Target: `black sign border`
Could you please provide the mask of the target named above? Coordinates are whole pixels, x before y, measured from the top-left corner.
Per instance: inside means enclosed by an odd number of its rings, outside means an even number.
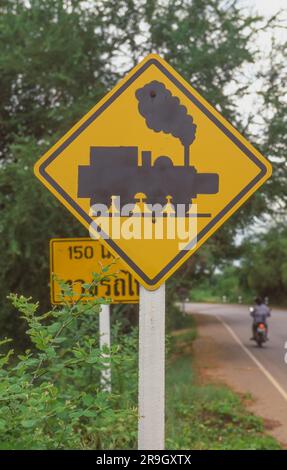
[[[259,169],[260,173],[240,191],[238,195],[229,202],[204,228],[196,237],[198,243],[204,235],[209,232],[216,223],[223,218],[226,213],[238,202],[265,176],[267,169],[265,165],[228,129],[181,83],[155,58],[151,58],[145,63],[119,88],[113,93],[105,103],[101,106],[69,137],[40,165],[39,172],[41,175],[90,226],[93,223],[94,228],[98,228],[96,223],[64,190],[46,171],[49,164],[66,148],[106,109],[146,70],[152,65],[156,66],[177,88],[189,98],[191,102],[201,110]],[[153,278],[149,278],[127,255],[120,247],[100,229],[99,235],[103,237],[108,245],[131,267],[146,284],[152,287],[158,283],[186,254],[186,250],[182,250]],[[188,245],[193,246],[195,240],[193,240]]]

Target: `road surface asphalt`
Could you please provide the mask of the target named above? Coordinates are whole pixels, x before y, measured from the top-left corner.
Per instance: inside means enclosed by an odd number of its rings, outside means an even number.
[[[252,324],[248,306],[240,305],[196,303],[186,303],[184,307],[186,314],[194,313],[197,323],[199,336],[195,343],[195,359],[200,369],[212,380],[225,383],[238,392],[252,397],[248,406],[255,413],[264,418],[266,429],[287,448],[287,359],[287,326],[287,310],[281,309],[272,309],[271,316],[269,320],[269,334],[270,340],[260,349],[255,342],[250,341]]]

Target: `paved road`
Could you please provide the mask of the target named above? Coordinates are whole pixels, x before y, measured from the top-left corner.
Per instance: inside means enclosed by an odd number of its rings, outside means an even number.
[[[196,313],[198,320],[200,339],[198,350],[198,355],[205,355],[204,361],[212,363],[213,356],[217,356],[217,363],[214,367],[214,375],[219,374],[228,383],[240,392],[250,392],[255,398],[257,402],[253,409],[267,419],[278,423],[275,427],[274,435],[287,445],[287,363],[283,360],[287,352],[287,314],[287,310],[272,309],[272,316],[269,321],[270,339],[262,348],[258,348],[255,342],[250,341],[251,331],[251,321],[248,306],[221,304],[185,303],[185,313]]]

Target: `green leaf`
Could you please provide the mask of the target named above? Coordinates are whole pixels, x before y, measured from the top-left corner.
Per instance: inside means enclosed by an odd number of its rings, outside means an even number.
[[[21,425],[25,428],[31,428],[35,426],[37,422],[37,420],[33,419],[26,419],[21,421]]]

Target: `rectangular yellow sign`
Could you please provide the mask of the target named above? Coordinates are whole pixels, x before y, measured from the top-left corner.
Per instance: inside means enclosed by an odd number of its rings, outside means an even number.
[[[92,299],[100,297],[110,298],[112,304],[123,303],[138,303],[139,299],[139,283],[125,267],[119,259],[115,259],[101,242],[87,238],[50,239],[50,272],[51,300],[52,304],[61,304],[63,301],[60,284],[57,279],[63,281],[72,286],[74,294],[69,300],[74,301],[78,300],[85,290],[83,286],[92,282],[92,272],[101,273],[102,267],[109,265],[115,260],[114,264],[109,268],[108,274],[115,273],[115,276],[103,281],[98,285],[94,287],[93,291],[88,299]]]

